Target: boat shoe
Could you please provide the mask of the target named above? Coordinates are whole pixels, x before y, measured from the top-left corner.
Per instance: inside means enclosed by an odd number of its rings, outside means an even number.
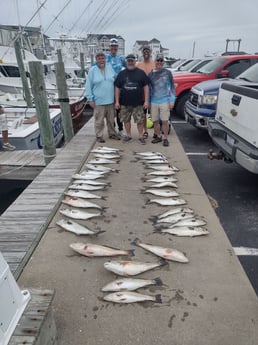
[[[8,142],[9,143],[3,143],[2,148],[6,150],[12,151],[16,149],[16,147],[12,145]]]

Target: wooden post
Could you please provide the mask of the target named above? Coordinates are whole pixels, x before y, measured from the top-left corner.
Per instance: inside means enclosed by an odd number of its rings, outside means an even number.
[[[82,78],[85,78],[85,70],[84,59],[84,55],[81,51],[80,56],[80,63],[81,69],[80,73]]]
[[[53,133],[51,121],[49,113],[49,107],[47,97],[42,64],[40,61],[32,61],[28,63],[31,76],[32,92],[35,101],[35,105],[37,113],[40,132],[44,155],[46,165],[56,156],[56,150]]]
[[[55,63],[56,78],[58,93],[61,111],[62,116],[62,120],[64,132],[65,143],[67,143],[71,140],[74,135],[73,128],[71,111],[70,110],[69,100],[65,75],[64,63],[63,62],[62,62]]]
[[[20,44],[18,40],[17,39],[14,43],[16,57],[19,69],[20,75],[21,78],[26,102],[28,107],[32,107],[33,105],[30,91],[28,81],[26,74],[22,57]]]

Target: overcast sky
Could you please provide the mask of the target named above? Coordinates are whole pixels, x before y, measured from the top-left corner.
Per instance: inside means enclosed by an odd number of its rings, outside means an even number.
[[[46,3],[40,12],[40,20],[37,14],[28,26],[37,26],[41,24],[47,35],[55,37],[60,33],[68,33],[74,35],[90,33],[102,33],[122,35],[126,42],[126,53],[130,53],[136,40],[150,40],[154,38],[158,39],[164,48],[168,48],[172,57],[183,58],[194,56],[199,57],[209,54],[216,54],[225,51],[226,39],[241,39],[241,50],[252,53],[258,52],[258,21],[257,17],[258,11],[258,0],[239,1],[233,0],[196,0],[192,1],[186,0],[170,0],[76,0],[13,0],[5,1],[1,0],[1,24],[26,25],[37,11],[37,3]],[[228,50],[237,50],[237,43],[231,42]]]

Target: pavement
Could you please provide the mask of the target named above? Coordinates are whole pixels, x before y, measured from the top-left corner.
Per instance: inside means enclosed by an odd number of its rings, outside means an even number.
[[[112,165],[120,171],[111,173],[106,179],[112,185],[105,190],[94,193],[106,196],[106,200],[91,200],[106,208],[103,216],[86,221],[77,221],[94,230],[106,230],[97,237],[79,237],[58,227],[55,222],[63,217],[57,212],[17,282],[21,288],[29,287],[55,289],[55,296],[53,306],[60,345],[133,345],[137,344],[160,345],[257,345],[258,333],[258,308],[257,297],[238,259],[234,253],[230,243],[174,131],[169,135],[170,147],[164,147],[160,144],[151,144],[152,130],[149,130],[150,137],[145,146],[138,143],[136,129],[133,125],[133,142],[129,143],[107,139],[104,145],[123,149],[120,163]],[[169,261],[168,265],[144,273],[136,277],[149,279],[160,277],[163,286],[151,286],[139,290],[139,292],[153,296],[160,293],[163,303],[146,302],[123,305],[103,301],[102,287],[117,277],[102,265],[111,258],[89,258],[76,253],[68,246],[74,242],[88,242],[125,249],[135,249],[135,257],[131,258],[119,256],[116,260],[132,260],[153,262],[160,260],[154,255],[130,243],[137,237],[145,243],[181,250],[188,257],[189,263],[181,263]],[[146,200],[157,198],[141,191],[149,185],[141,179],[150,171],[137,159],[133,152],[158,151],[166,155],[170,163],[181,170],[174,175],[178,180],[178,193],[196,213],[207,221],[208,235],[194,238],[176,237],[166,234],[155,233],[153,223],[149,218],[174,207],[162,206],[152,203],[148,204]],[[90,152],[87,161],[94,157]],[[97,143],[95,147],[102,145]]]

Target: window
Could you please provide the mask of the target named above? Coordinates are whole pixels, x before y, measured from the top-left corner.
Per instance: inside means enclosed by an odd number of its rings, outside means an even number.
[[[17,66],[12,66],[0,65],[0,73],[1,73],[6,77],[20,77],[20,75],[19,70]]]
[[[229,75],[227,75],[231,78],[234,78],[251,66],[251,61],[248,59],[244,59],[242,60],[238,60],[231,63],[227,66],[226,65],[224,69],[229,71]]]

